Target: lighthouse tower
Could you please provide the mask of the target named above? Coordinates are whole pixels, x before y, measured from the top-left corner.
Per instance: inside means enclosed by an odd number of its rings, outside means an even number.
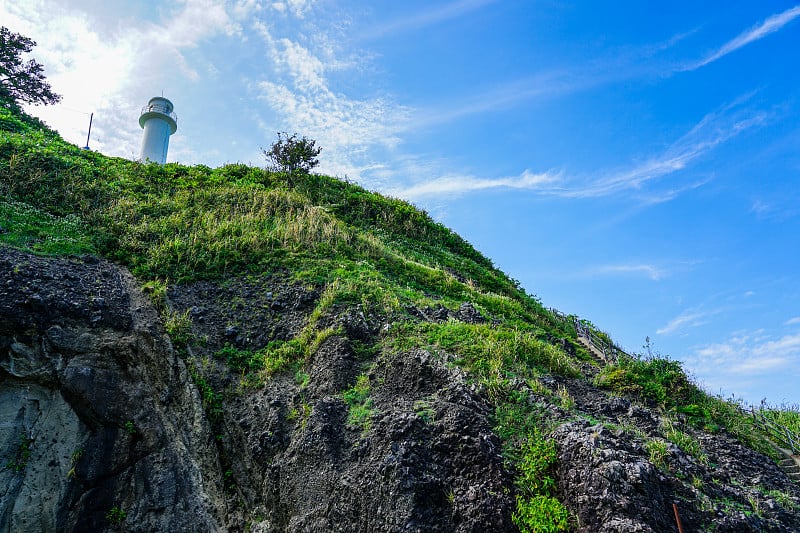
[[[170,136],[177,131],[177,117],[173,110],[173,103],[165,97],[152,97],[147,105],[143,107],[139,119],[140,126],[144,129],[144,133],[141,148],[140,160],[144,162],[148,161],[164,164],[166,160]]]

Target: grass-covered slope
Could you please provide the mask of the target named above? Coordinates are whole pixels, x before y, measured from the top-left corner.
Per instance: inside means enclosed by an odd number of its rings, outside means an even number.
[[[369,313],[398,317],[378,348],[401,351],[421,347],[456,354],[459,364],[484,388],[495,407],[495,430],[504,442],[508,462],[517,473],[518,509],[515,520],[522,529],[555,530],[568,527],[567,512],[556,498],[550,473],[556,453],[543,435],[552,428],[546,416],[529,403],[520,388],[543,392],[539,379],[549,373],[572,378],[584,376],[584,366],[596,364],[577,342],[572,323],[560,319],[456,234],[411,205],[327,176],[308,175],[288,181],[284,175],[240,164],[218,167],[144,164],[78,149],[32,118],[0,108],[0,243],[43,254],[97,254],[123,263],[143,282],[158,292],[172,284],[276,272],[319,290],[321,297],[302,333],[289,342],[273,343],[254,354],[230,349],[223,355],[258,382],[278,372],[298,369],[327,333],[319,318],[336,305],[360,304]],[[679,363],[668,359],[626,359],[602,369],[593,379],[597,385],[686,416],[693,426],[714,432],[724,427],[756,450],[770,449],[738,405],[706,394],[688,380]],[[467,301],[487,322],[402,320],[413,310],[442,306],[454,312]],[[166,314],[167,326],[177,344],[186,343],[185,317]],[[198,382],[213,404],[215,391]],[[568,394],[561,405],[570,408]]]

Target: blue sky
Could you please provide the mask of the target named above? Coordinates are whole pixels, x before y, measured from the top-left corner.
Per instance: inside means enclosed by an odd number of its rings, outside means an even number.
[[[462,235],[545,304],[589,319],[628,350],[640,352],[647,336],[656,352],[679,359],[708,391],[756,402],[800,404],[800,3],[747,1],[654,3],[482,0],[379,2],[333,0],[130,2],[126,0],[0,0],[0,22],[39,41],[34,53],[64,101],[59,106],[30,108],[69,140],[84,145],[89,112],[95,112],[91,147],[109,155],[136,158],[141,137],[137,113],[150,97],[162,93],[174,102],[180,129],[171,139],[169,160],[215,166],[228,162],[263,163],[259,148],[271,144],[277,131],[297,132],[317,140],[323,148],[320,171],[359,182],[367,188],[409,200]]]

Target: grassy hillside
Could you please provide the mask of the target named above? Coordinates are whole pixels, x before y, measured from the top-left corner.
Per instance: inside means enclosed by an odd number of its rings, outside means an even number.
[[[572,322],[561,320],[463,239],[405,201],[383,196],[328,176],[310,175],[289,182],[284,175],[240,164],[219,167],[143,164],[78,149],[32,118],[0,108],[0,243],[44,254],[98,254],[126,264],[139,280],[158,294],[171,284],[275,272],[318,289],[322,295],[303,332],[292,341],[271,343],[257,353],[240,353],[233,349],[222,355],[257,382],[283,371],[297,372],[328,332],[318,319],[335,306],[358,304],[371,313],[396,317],[395,326],[368,350],[404,350],[419,347],[456,354],[458,362],[486,392],[495,407],[495,430],[504,442],[506,457],[517,473],[518,509],[515,519],[522,529],[551,524],[554,530],[567,527],[567,511],[555,498],[550,472],[556,453],[544,436],[552,428],[546,415],[531,406],[520,390],[520,383],[536,391],[546,391],[537,380],[547,374],[582,377],[586,365],[597,365],[577,342]],[[692,383],[677,361],[659,358],[625,358],[598,371],[594,384],[686,416],[694,426],[713,432],[724,428],[757,450],[770,450],[739,404],[708,395]],[[488,321],[474,324],[455,321],[434,322],[406,320],[411,310],[443,306],[454,311],[467,301]],[[185,318],[164,309],[166,326],[179,346],[186,332]],[[197,385],[214,400],[215,391]],[[558,400],[568,409],[569,397]]]

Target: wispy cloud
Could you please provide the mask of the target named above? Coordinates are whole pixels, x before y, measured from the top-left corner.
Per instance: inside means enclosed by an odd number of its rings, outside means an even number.
[[[689,71],[697,69],[716,61],[729,54],[751,43],[761,39],[775,32],[780,30],[796,18],[800,16],[800,4],[768,18],[759,24],[745,31],[726,43],[703,59],[697,62],[684,67],[679,70]]]
[[[666,275],[666,271],[653,265],[647,264],[625,264],[621,265],[604,265],[591,270],[592,275],[644,275],[653,281],[657,281],[661,279]]]
[[[376,168],[376,154],[396,147],[402,141],[398,134],[403,129],[407,114],[406,108],[381,95],[370,98],[354,98],[335,89],[329,78],[330,73],[360,68],[358,62],[352,59],[340,60],[324,30],[317,27],[313,29],[315,38],[303,41],[286,37],[276,37],[266,24],[258,24],[257,29],[266,46],[265,52],[272,68],[267,70],[269,76],[254,84],[258,96],[277,117],[277,123],[272,119],[268,132],[271,137],[276,130],[297,131],[315,139],[324,149],[325,156],[320,170],[333,175],[344,175],[357,180],[362,179],[362,173]]]
[[[800,324],[800,316],[798,317],[794,317],[788,320],[783,324],[785,325],[795,325]]]
[[[498,0],[458,0],[441,6],[433,7],[427,10],[415,13],[409,16],[372,27],[369,31],[364,32],[359,35],[360,40],[369,40],[386,36],[392,34],[417,30],[452,19],[459,17],[497,1]]]
[[[483,191],[491,189],[521,189],[534,190],[552,183],[557,182],[560,178],[560,174],[556,172],[534,173],[526,169],[520,176],[494,179],[479,178],[472,176],[448,175],[412,185],[406,188],[399,188],[389,191],[395,195],[412,200],[430,196],[439,196],[443,195],[454,196],[472,192]]]
[[[750,210],[756,217],[762,220],[783,220],[797,216],[798,212],[795,201],[790,197],[772,198],[769,203],[759,198],[753,200]]]
[[[710,312],[694,309],[685,311],[671,320],[664,326],[656,331],[657,334],[664,335],[669,335],[687,328],[692,328],[701,326],[709,323],[711,315],[718,313],[720,311],[714,311]]]
[[[645,183],[683,170],[690,164],[719,146],[748,130],[763,126],[769,122],[772,114],[762,110],[756,111],[741,107],[741,103],[749,99],[749,94],[735,102],[706,115],[689,131],[671,145],[661,154],[650,158],[643,163],[626,170],[619,171],[580,187],[565,191],[562,195],[578,197],[594,197],[605,196],[627,190],[640,189]]]
[[[412,199],[434,195],[457,195],[491,189],[521,189],[533,191],[537,194],[570,198],[594,198],[634,192],[639,202],[648,205],[672,200],[681,193],[698,188],[709,182],[712,178],[694,179],[687,184],[682,184],[660,191],[642,193],[643,187],[650,182],[686,170],[690,165],[716,148],[746,131],[763,126],[771,121],[772,113],[768,111],[750,109],[742,106],[752,95],[747,95],[706,115],[686,133],[659,154],[648,158],[644,162],[627,169],[612,171],[599,171],[592,173],[603,177],[593,179],[552,170],[538,173],[527,169],[518,177],[488,178],[446,175],[432,179],[422,179],[417,183],[395,188],[392,192],[402,197]]]

